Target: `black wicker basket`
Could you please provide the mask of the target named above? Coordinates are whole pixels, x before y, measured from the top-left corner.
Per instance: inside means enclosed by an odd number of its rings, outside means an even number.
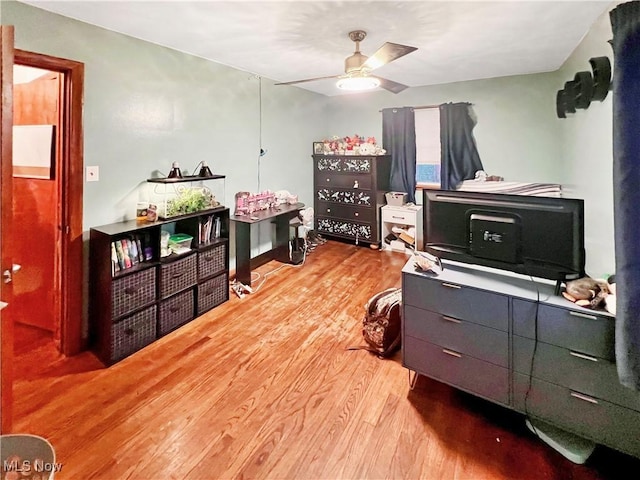
[[[112,317],[117,318],[145,305],[153,303],[156,297],[156,268],[152,267],[114,280],[112,288]]]
[[[111,328],[111,343],[109,363],[115,362],[124,358],[147,345],[153,342],[156,338],[156,315],[157,307],[154,305],[114,324]]]
[[[161,265],[160,270],[160,298],[164,299],[176,293],[196,284],[197,280],[196,261],[196,255],[193,254],[181,259]]]
[[[220,304],[228,300],[229,296],[228,275],[225,273],[204,282],[198,285],[198,306],[197,313],[200,315]]]
[[[194,289],[190,289],[163,301],[160,306],[160,312],[158,322],[158,336],[166,335],[166,334],[180,326],[188,322],[194,318]]]
[[[220,273],[226,270],[226,252],[227,244],[220,244],[212,248],[198,252],[198,279],[201,280]]]

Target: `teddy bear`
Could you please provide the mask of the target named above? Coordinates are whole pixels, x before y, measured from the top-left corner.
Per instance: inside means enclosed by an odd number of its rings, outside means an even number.
[[[568,300],[581,306],[592,309],[603,308],[614,315],[616,311],[615,292],[615,276],[611,275],[607,280],[597,279],[586,277],[566,282],[562,295]]]
[[[374,144],[368,143],[362,143],[364,144],[360,144],[359,150],[361,155],[374,155],[376,152],[376,147]]]

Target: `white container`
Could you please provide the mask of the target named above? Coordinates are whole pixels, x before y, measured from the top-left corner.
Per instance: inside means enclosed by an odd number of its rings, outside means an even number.
[[[407,197],[407,193],[401,192],[386,192],[385,196],[387,204],[391,206],[401,206],[405,204]]]

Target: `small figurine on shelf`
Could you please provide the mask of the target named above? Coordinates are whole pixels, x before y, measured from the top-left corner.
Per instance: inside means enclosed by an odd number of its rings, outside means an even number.
[[[234,215],[239,216],[245,215],[249,214],[248,201],[249,195],[250,197],[250,192],[239,192],[235,194],[235,210]]]
[[[236,201],[234,214],[238,216],[249,215],[257,211],[266,210],[277,207],[278,204],[275,193],[268,190],[257,194],[252,194],[248,192],[238,192],[235,196]]]
[[[332,138],[323,140],[323,153],[326,154],[351,155],[384,155],[386,152],[381,146],[377,145],[375,137],[366,137],[355,134],[352,136],[348,136],[344,137],[334,136]]]
[[[157,205],[153,204],[149,204],[147,210],[146,220],[149,222],[155,222],[157,219]]]

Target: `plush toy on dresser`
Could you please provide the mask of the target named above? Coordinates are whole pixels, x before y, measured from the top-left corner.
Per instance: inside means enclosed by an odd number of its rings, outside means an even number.
[[[595,279],[586,277],[566,282],[562,295],[567,299],[583,307],[594,309],[603,308],[614,315],[616,314],[616,290],[615,275],[610,275],[607,280]]]

